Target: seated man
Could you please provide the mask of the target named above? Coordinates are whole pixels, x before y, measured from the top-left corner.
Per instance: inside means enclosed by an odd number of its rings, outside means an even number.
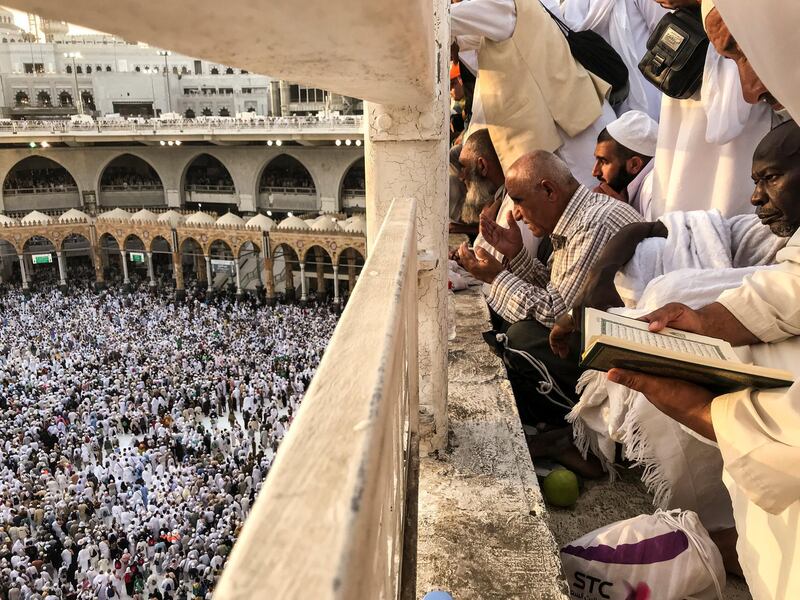
[[[513,203],[506,193],[504,174],[489,133],[489,129],[481,129],[474,132],[463,145],[458,160],[460,167],[459,174],[466,188],[465,197],[461,205],[460,217],[462,222],[474,226],[476,230],[482,214],[502,224],[506,224],[508,216],[513,208]],[[538,241],[521,222],[515,225],[520,230],[526,250],[534,257],[539,245]],[[502,260],[502,255],[497,252],[479,235],[474,245],[481,246],[495,256],[498,260]]]
[[[594,191],[611,196],[627,203],[648,220],[652,218],[650,207],[652,199],[652,175],[658,135],[658,124],[644,112],[632,110],[624,114],[605,128],[599,135],[595,152],[595,165],[592,173],[601,182]]]
[[[557,319],[571,308],[588,272],[607,241],[622,227],[640,220],[640,216],[630,207],[605,195],[593,193],[577,182],[564,162],[550,152],[538,151],[523,156],[512,165],[506,177],[506,189],[514,204],[513,214],[509,215],[507,229],[483,215],[481,219],[481,232],[486,241],[505,257],[503,263],[478,246],[474,251],[464,244],[458,251],[460,262],[473,276],[489,285],[488,304],[505,322],[499,328],[507,337],[507,347],[546,361],[547,377],[517,352],[505,352],[509,375],[523,422],[530,425],[545,423],[563,425],[563,416],[569,408],[577,378],[576,361],[554,361],[547,343],[549,331]],[[515,220],[523,220],[534,236],[549,236],[554,251],[545,265],[523,249],[523,239]],[[566,397],[554,394],[554,382]]]

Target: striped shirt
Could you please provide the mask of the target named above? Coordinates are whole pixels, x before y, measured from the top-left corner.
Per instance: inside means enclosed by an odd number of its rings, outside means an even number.
[[[591,268],[606,244],[623,226],[643,220],[641,216],[627,204],[600,193],[593,193],[582,184],[570,200],[550,237],[554,250],[546,265],[523,250],[507,263],[507,269],[496,276],[487,300],[492,309],[509,323],[534,319],[551,329],[558,318],[570,308],[582,287]]]

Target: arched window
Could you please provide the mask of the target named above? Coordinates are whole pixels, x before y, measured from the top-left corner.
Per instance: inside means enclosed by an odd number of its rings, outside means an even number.
[[[194,119],[196,115],[193,109],[190,108],[185,111],[185,118],[190,119]]]
[[[109,65],[107,65],[105,69],[107,73],[108,72],[112,72],[112,67]]]
[[[71,65],[67,65],[66,68],[66,73],[71,75],[73,70]]]
[[[89,91],[82,91],[81,96],[82,102],[85,107],[93,111],[96,109],[94,101],[93,94]]]
[[[135,72],[141,72],[141,70],[140,66],[136,66],[135,68]]]
[[[221,108],[219,112],[219,116],[224,117],[228,117],[230,116],[230,112],[228,108],[224,107],[222,108]]]
[[[202,109],[201,114],[204,116],[211,116],[214,114],[213,113],[211,109],[207,107],[206,107]]]
[[[89,65],[87,65],[86,68],[86,72],[87,74],[91,74],[92,72],[92,67]]]
[[[73,106],[73,99],[70,93],[66,91],[62,91],[59,95],[59,102],[61,107],[69,107]]]
[[[20,91],[15,94],[15,102],[17,106],[26,106],[30,104],[30,99],[27,93],[23,91]]]
[[[232,68],[228,67],[225,72],[225,73],[230,75],[234,74],[234,70]]]
[[[103,71],[103,69],[101,65],[97,65],[95,68],[95,70],[98,74],[99,73]]]
[[[39,107],[52,107],[52,100],[50,94],[46,91],[40,91],[37,95],[37,99]]]
[[[188,70],[186,66],[182,66],[181,69],[181,74],[188,74]]]
[[[76,69],[76,73],[78,74],[82,74],[83,72],[82,68],[81,66],[77,66]]]
[[[172,71],[173,74],[177,75],[178,73],[178,68],[177,66],[173,66]]]
[[[219,73],[219,69],[215,67],[213,67],[210,72],[213,75],[218,75]]]

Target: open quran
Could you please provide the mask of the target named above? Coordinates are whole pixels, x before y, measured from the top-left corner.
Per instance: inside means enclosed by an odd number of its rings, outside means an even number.
[[[658,376],[680,379],[692,382],[717,392],[731,392],[749,387],[760,388],[790,387],[794,381],[793,375],[785,371],[742,363],[729,343],[719,339],[667,328],[658,333],[650,332],[646,322],[589,308],[585,310],[583,328],[583,351],[580,364],[584,368],[605,371],[615,368],[627,369]]]

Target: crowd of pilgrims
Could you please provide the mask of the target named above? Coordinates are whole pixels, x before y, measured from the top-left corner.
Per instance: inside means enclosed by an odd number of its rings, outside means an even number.
[[[114,288],[97,294],[87,288],[63,294],[53,286],[41,285],[28,297],[17,288],[0,286],[0,535],[0,598],[15,600],[209,598],[233,544],[319,362],[338,317],[325,305],[309,308],[290,305],[265,306],[253,301],[237,302],[222,295],[210,300],[191,295],[183,304],[143,291],[124,293]]]

